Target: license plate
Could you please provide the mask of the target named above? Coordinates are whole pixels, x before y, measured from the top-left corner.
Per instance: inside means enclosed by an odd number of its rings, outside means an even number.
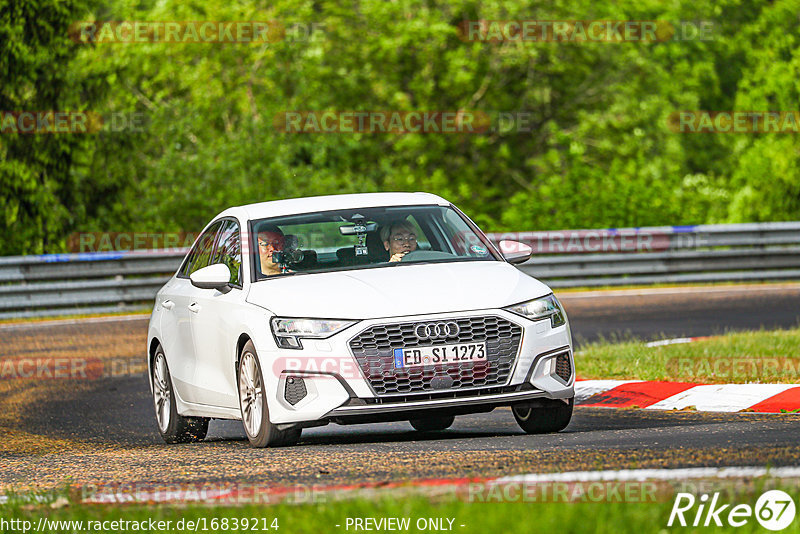
[[[487,359],[485,343],[465,343],[403,349],[394,349],[394,367],[398,369],[406,369],[433,365],[452,364],[467,362],[486,361]]]

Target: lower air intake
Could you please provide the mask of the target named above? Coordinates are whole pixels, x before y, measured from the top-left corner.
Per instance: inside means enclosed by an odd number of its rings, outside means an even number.
[[[291,405],[295,405],[307,396],[307,389],[303,379],[299,377],[294,377],[290,376],[286,378],[284,396],[285,400]]]
[[[566,382],[568,382],[571,376],[572,372],[571,364],[570,362],[569,353],[564,353],[556,357],[556,375]]]

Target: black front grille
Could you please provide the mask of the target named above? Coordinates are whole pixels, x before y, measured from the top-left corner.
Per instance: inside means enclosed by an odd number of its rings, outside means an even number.
[[[510,377],[522,337],[522,328],[506,319],[494,316],[482,317],[452,318],[421,322],[410,322],[387,325],[376,325],[365,330],[350,341],[350,347],[361,369],[376,395],[404,395],[410,393],[497,386],[506,384]],[[487,361],[455,363],[405,369],[394,369],[394,349],[419,347],[468,342],[486,342]],[[420,324],[452,322],[458,323],[459,331],[458,335],[434,341],[417,339],[415,328]]]
[[[569,353],[565,353],[557,356],[556,359],[556,375],[566,382],[568,382],[571,376],[572,372],[569,355]]]
[[[307,389],[305,384],[303,378],[290,376],[286,379],[284,396],[286,400],[290,405],[294,406],[304,398],[307,396]]]

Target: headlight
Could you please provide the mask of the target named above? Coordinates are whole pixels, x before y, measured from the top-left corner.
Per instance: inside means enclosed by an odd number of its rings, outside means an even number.
[[[299,339],[308,338],[325,339],[346,328],[354,324],[355,321],[321,319],[299,318],[289,318],[273,317],[270,322],[273,334],[279,347],[283,348],[302,349],[302,345]]]
[[[544,297],[505,308],[507,310],[534,321],[542,320],[550,318],[552,327],[563,326],[566,322],[566,315],[560,303],[553,294]]]

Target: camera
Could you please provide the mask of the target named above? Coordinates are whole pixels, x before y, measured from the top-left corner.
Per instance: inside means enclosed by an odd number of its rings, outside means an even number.
[[[298,249],[298,238],[294,235],[286,235],[284,238],[284,251],[274,251],[272,254],[272,259],[273,263],[282,264],[294,264],[302,262],[304,255],[302,250]]]

